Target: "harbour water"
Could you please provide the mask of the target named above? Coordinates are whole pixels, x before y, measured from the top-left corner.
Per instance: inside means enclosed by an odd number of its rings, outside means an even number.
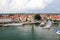
[[[15,26],[11,27],[0,27],[0,40],[60,40],[60,35],[58,35],[56,34],[56,30],[59,30],[60,28],[60,23],[59,25],[55,25],[53,26],[49,29],[42,29],[40,26],[36,25],[28,25],[13,27]]]

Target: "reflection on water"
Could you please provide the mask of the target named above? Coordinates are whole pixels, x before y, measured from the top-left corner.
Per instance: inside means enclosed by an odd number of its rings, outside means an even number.
[[[31,25],[24,25],[26,26],[13,27],[0,27],[0,40],[60,40],[60,36],[56,34],[56,30],[60,29],[60,25],[56,25],[52,27],[50,28],[52,29],[43,29],[39,26]]]

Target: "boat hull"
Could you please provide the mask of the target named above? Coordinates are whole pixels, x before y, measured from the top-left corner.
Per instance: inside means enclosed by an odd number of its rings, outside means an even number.
[[[60,31],[55,32],[59,35],[60,35]]]

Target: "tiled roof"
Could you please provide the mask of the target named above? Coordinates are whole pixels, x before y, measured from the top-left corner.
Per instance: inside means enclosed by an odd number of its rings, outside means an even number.
[[[59,19],[60,17],[60,16],[56,15],[50,15],[50,18]]]

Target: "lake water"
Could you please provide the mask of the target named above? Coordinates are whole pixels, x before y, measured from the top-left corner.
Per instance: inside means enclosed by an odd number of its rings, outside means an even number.
[[[60,40],[60,35],[58,35],[56,34],[56,30],[60,29],[60,25],[55,25],[50,28],[52,29],[43,29],[39,26],[35,25],[37,26],[33,25],[25,25],[23,26],[11,27],[0,27],[0,40]]]

